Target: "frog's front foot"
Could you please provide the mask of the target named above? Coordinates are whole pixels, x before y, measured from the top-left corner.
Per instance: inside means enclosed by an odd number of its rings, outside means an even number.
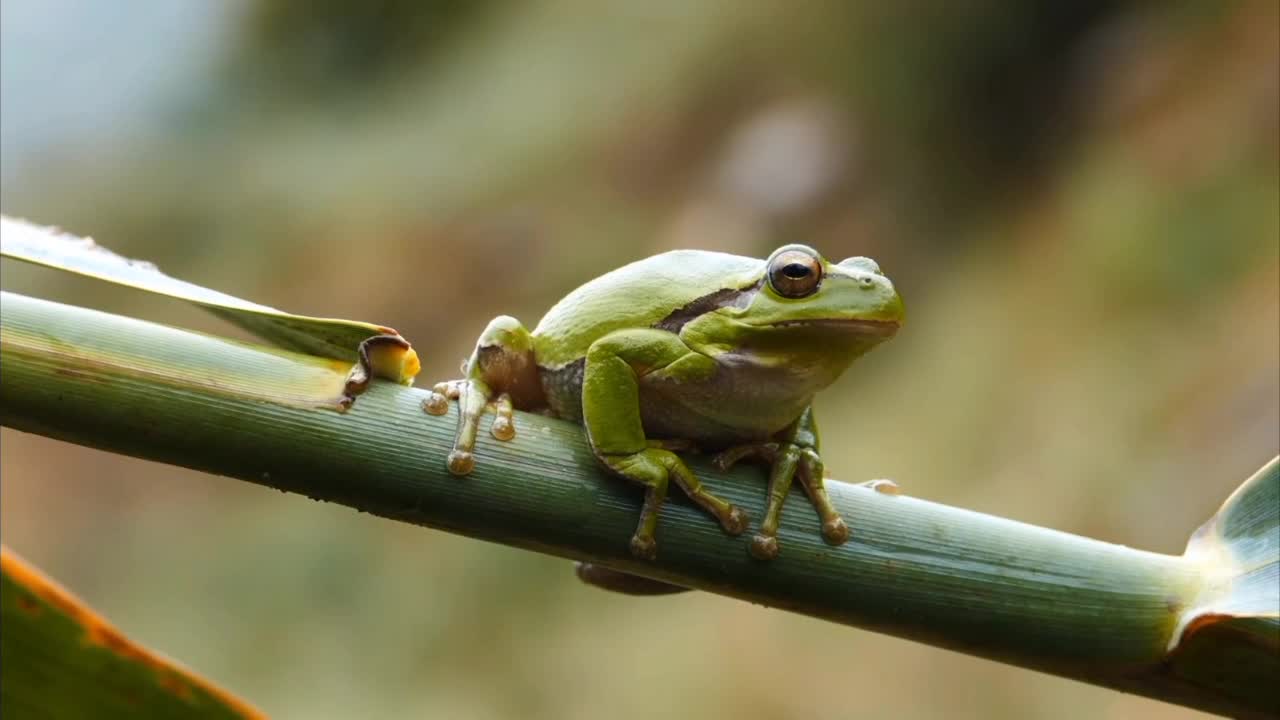
[[[805,489],[821,520],[821,535],[827,544],[838,547],[849,539],[849,529],[830,501],[823,483],[823,464],[815,448],[789,442],[764,442],[733,447],[718,454],[712,461],[720,471],[726,471],[739,461],[750,458],[762,461],[771,467],[768,502],[759,532],[752,539],[749,549],[753,557],[762,560],[771,560],[779,554],[777,535],[781,509],[794,479],[798,478]]]
[[[488,398],[492,393],[482,381],[465,379],[437,383],[428,397],[421,403],[425,412],[438,416],[447,414],[451,399],[459,402],[459,420],[453,448],[448,456],[447,466],[451,474],[465,476],[474,469],[474,446],[481,416],[491,408],[495,415],[490,431],[494,438],[501,441],[509,441],[515,437],[512,400],[507,393],[498,393],[491,403]]]
[[[491,321],[479,339],[473,352],[462,367],[464,378],[436,384],[422,404],[425,413],[438,416],[447,414],[451,399],[458,402],[458,423],[453,447],[448,457],[448,470],[455,475],[467,475],[474,469],[474,449],[481,417],[490,409],[495,416],[490,429],[492,436],[499,441],[511,441],[516,435],[513,413],[517,398],[522,409],[532,409],[544,404],[538,401],[541,392],[529,333],[517,320],[508,316],[501,316]]]
[[[458,385],[467,381],[461,380],[455,380],[436,384],[423,404],[424,411],[435,416],[441,416],[447,414],[449,407],[450,400],[455,400],[459,397],[460,391]]]

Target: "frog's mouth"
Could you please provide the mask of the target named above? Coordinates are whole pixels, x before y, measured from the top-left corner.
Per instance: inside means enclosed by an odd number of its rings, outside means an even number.
[[[843,319],[826,318],[822,319],[807,319],[789,320],[771,323],[766,327],[775,328],[815,328],[828,329],[858,335],[887,338],[896,334],[900,327],[901,322],[894,320],[856,319]]]

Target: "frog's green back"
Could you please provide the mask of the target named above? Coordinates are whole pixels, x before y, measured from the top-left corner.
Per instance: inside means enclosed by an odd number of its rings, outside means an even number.
[[[678,309],[704,296],[726,289],[742,289],[754,284],[764,269],[764,260],[722,253],[696,250],[675,250],[634,262],[590,281],[567,295],[548,311],[533,331],[535,350],[539,366],[557,368],[583,357],[593,341],[615,330],[651,327]]]

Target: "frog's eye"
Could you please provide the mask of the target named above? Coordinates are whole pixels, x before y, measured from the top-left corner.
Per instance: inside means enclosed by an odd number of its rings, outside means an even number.
[[[814,255],[798,250],[788,250],[777,254],[772,260],[769,269],[769,283],[777,293],[788,298],[803,298],[816,291],[822,281],[822,265]]]

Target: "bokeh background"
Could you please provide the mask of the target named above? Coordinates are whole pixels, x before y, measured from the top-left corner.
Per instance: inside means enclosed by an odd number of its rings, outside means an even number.
[[[187,280],[297,312],[372,320],[399,328],[425,357],[424,381],[449,378],[488,317],[509,312],[530,323],[574,285],[635,258],[682,246],[764,255],[781,242],[806,241],[833,257],[873,255],[900,287],[911,313],[905,330],[819,398],[829,467],[839,479],[895,478],[912,495],[1171,554],[1232,489],[1280,447],[1280,7],[1274,1],[789,3],[769,0],[495,1],[181,0],[3,0],[0,4],[0,199],[5,213],[65,227]],[[60,579],[138,638],[229,686],[279,717],[619,718],[1188,718],[1195,712],[705,594],[637,601],[579,587],[566,562],[369,517],[234,481],[2,431],[2,540]],[[5,288],[231,335],[227,328],[176,304],[6,263]]]

